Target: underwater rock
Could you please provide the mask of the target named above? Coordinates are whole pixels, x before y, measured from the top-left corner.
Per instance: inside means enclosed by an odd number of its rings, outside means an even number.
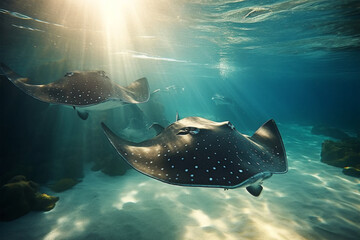
[[[38,192],[38,185],[31,181],[27,181],[24,176],[16,176],[7,183],[0,188],[0,221],[10,221],[20,217],[24,215],[33,210],[38,211],[48,211],[54,208],[56,203],[59,199],[58,197],[54,197],[44,194]]]
[[[54,114],[53,107],[49,108],[49,104],[37,104],[37,100],[34,99],[14,88],[12,83],[6,80],[0,82],[0,115],[3,116],[0,121],[0,154],[1,152],[0,160],[1,164],[0,173],[0,186],[6,184],[10,178],[16,175],[24,175],[37,182],[43,183],[49,180],[49,176],[52,168],[48,167],[52,157],[51,152],[53,141],[54,123],[59,114]],[[39,122],[41,122],[41,126],[37,127]],[[46,121],[42,121],[46,115]],[[5,76],[1,75],[3,80]]]
[[[54,191],[55,192],[62,192],[71,188],[76,185],[76,184],[80,182],[71,178],[64,178],[59,180],[52,185],[51,184],[50,189]]]
[[[130,169],[130,166],[122,161],[120,161],[114,157],[117,155],[114,155],[110,154],[110,155],[98,157],[94,160],[94,164],[91,169],[93,171],[97,171],[101,170],[104,173],[110,176],[121,176],[125,174],[128,169]]]
[[[55,204],[59,199],[59,197],[56,197],[48,195],[44,193],[36,193],[35,199],[36,199],[34,207],[33,205],[33,210],[36,211],[48,211],[52,210],[55,206]]]
[[[122,161],[117,161],[119,160],[116,159],[108,161],[104,168],[101,171],[106,174],[110,176],[121,176],[125,174],[127,170],[128,169],[129,169],[128,165],[123,163]]]
[[[345,139],[349,138],[349,135],[342,131],[342,130],[335,128],[322,125],[317,125],[312,128],[311,133],[315,135],[322,135],[330,137],[337,139]]]
[[[356,177],[360,178],[360,168],[349,167],[345,167],[343,170],[343,173],[346,175],[353,176],[351,177]]]
[[[360,138],[349,138],[344,140],[338,141],[337,142],[329,140],[325,140],[322,145],[321,157],[321,161],[327,164],[337,167],[344,168],[343,173],[347,175],[354,176],[360,176],[357,172],[360,168]]]
[[[102,169],[103,167],[101,163],[99,162],[94,162],[94,164],[91,168],[92,171],[98,171]]]

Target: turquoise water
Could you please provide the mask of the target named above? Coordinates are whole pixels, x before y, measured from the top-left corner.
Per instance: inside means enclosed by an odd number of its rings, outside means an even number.
[[[113,80],[125,85],[140,77],[147,76],[152,90],[175,86],[182,96],[174,97],[161,96],[166,104],[166,116],[170,119],[176,110],[185,115],[212,114],[225,119],[230,117],[245,121],[249,124],[255,121],[254,127],[271,117],[281,120],[309,123],[318,122],[356,127],[359,118],[358,103],[358,55],[359,49],[358,6],[356,1],[343,1],[336,3],[321,1],[180,1],[175,3],[167,1],[119,1],[108,7],[94,1],[85,1],[56,3],[51,1],[43,4],[14,4],[3,2],[1,10],[1,53],[2,61],[18,72],[31,78],[33,83],[47,83],[59,78],[67,71],[100,69],[106,71]],[[210,99],[215,93],[232,98],[238,108],[217,114]]]
[[[250,135],[267,120],[273,118],[278,123],[287,149],[287,143],[291,151],[288,157],[290,181],[298,179],[302,171],[313,169],[310,165],[295,164],[298,159],[311,159],[322,178],[332,177],[321,169],[330,167],[320,162],[321,140],[315,135],[313,140],[307,135],[296,142],[289,140],[309,131],[312,125],[325,125],[338,128],[355,137],[360,130],[360,27],[360,3],[354,0],[338,1],[304,0],[290,1],[183,0],[179,1],[124,0],[33,1],[0,1],[0,60],[22,76],[30,77],[30,84],[44,84],[52,82],[75,70],[104,70],[113,81],[124,86],[144,76],[149,80],[151,96],[149,102],[102,111],[91,112],[87,121],[81,120],[73,109],[41,102],[25,94],[6,79],[5,75],[0,75],[0,165],[0,184],[5,184],[11,177],[21,174],[41,185],[43,192],[56,195],[48,189],[48,185],[61,178],[70,178],[86,181],[86,176],[95,174],[89,169],[94,166],[108,173],[115,168],[126,168],[128,172],[115,171],[109,174],[119,178],[136,175],[121,160],[102,132],[99,122],[104,122],[122,137],[134,141],[141,141],[153,137],[155,133],[147,128],[155,121],[165,126],[175,121],[176,112],[182,117],[199,116],[215,121],[231,121],[240,132]],[[321,223],[320,231],[294,234],[290,231],[277,231],[278,235],[265,234],[268,239],[330,239],[329,229],[343,221],[339,220],[327,225],[317,216],[311,216],[306,224]],[[211,235],[201,234],[193,229],[192,235],[170,234],[170,238],[191,239],[198,233],[200,237],[254,239],[262,235],[237,235],[233,232],[229,235]],[[359,195],[358,178],[344,176],[338,168],[332,167],[341,188],[348,181],[355,194]],[[352,216],[350,225],[335,232],[342,239],[355,239],[360,230],[354,228]],[[353,213],[359,204],[353,197],[349,188],[343,194]],[[263,202],[280,206],[277,201],[268,197]],[[32,238],[48,236],[43,229],[38,235],[27,235]],[[67,202],[65,194],[58,204],[63,207]],[[227,231],[214,221],[217,231]],[[268,233],[277,229],[266,224]],[[249,224],[263,222],[255,217]],[[239,204],[237,211],[248,212]],[[294,208],[294,204],[289,200],[287,207]],[[136,186],[144,180],[135,178]],[[213,205],[219,205],[221,200],[213,200]],[[302,145],[314,146],[305,151]],[[40,215],[35,218],[40,222],[44,221]],[[290,183],[284,190],[291,191]],[[295,196],[283,193],[289,199]],[[195,201],[201,201],[202,197],[195,197]],[[280,183],[283,176],[276,176]],[[297,214],[289,214],[295,220]],[[290,127],[299,130],[287,131]],[[317,207],[309,204],[308,209]],[[355,238],[347,235],[350,231]],[[211,210],[207,211],[211,220]],[[150,194],[149,199],[157,198]],[[171,202],[176,205],[177,198]],[[292,170],[298,174],[291,175]],[[171,191],[171,187],[163,191]],[[242,190],[240,194],[248,194]]]

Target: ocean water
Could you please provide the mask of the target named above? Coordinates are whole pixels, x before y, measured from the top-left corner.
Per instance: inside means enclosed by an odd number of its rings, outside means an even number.
[[[313,126],[324,125],[339,129],[354,137],[360,132],[360,4],[357,0],[332,1],[312,0],[281,1],[211,0],[78,0],[26,0],[13,1],[1,0],[0,5],[0,61],[21,75],[29,78],[30,84],[45,84],[55,81],[71,71],[104,70],[115,83],[125,86],[142,77],[148,78],[152,95],[147,103],[91,112],[87,120],[80,119],[72,108],[42,102],[27,95],[8,81],[4,74],[0,75],[0,186],[16,175],[23,175],[40,185],[40,191],[60,198],[53,210],[46,212],[33,211],[13,221],[0,222],[0,239],[360,239],[360,179],[342,174],[342,169],[321,162],[321,145],[329,137],[310,134]],[[140,141],[154,137],[156,133],[148,127],[155,121],[165,126],[175,121],[177,111],[181,117],[198,116],[214,121],[231,121],[241,133],[251,135],[267,120],[274,119],[278,125],[288,157],[289,173],[276,175],[265,181],[263,193],[257,199],[241,188],[229,190],[173,186],[149,178],[129,168],[112,147],[101,129],[100,122],[104,122],[119,135],[132,141]],[[57,193],[48,188],[51,184],[62,178],[72,178],[81,182],[66,191]]]

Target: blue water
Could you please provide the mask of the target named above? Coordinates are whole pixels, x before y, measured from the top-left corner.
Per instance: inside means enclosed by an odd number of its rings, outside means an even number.
[[[26,95],[9,82],[4,75],[0,75],[0,158],[0,183],[4,185],[12,176],[21,174],[45,186],[49,182],[66,177],[80,179],[84,177],[85,167],[106,158],[109,163],[119,158],[103,134],[99,122],[104,121],[122,136],[134,141],[141,141],[155,135],[147,129],[153,121],[166,125],[174,121],[177,111],[181,117],[198,116],[215,121],[230,120],[242,133],[251,134],[267,120],[273,118],[277,123],[303,126],[326,125],[338,128],[355,135],[360,129],[360,2],[355,0],[335,1],[311,0],[285,1],[188,0],[176,1],[127,0],[111,1],[84,0],[80,1],[0,1],[0,60],[20,74],[30,78],[31,84],[47,84],[60,78],[67,72],[78,70],[103,70],[108,73],[111,79],[124,86],[141,77],[147,77],[151,92],[155,91],[148,103],[91,113],[88,120],[82,121],[73,109],[41,102]],[[217,95],[229,100],[224,104],[218,104],[211,98]]]

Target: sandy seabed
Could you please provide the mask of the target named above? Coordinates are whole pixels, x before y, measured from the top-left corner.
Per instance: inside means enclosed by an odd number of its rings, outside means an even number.
[[[168,240],[197,239],[216,240],[263,239],[267,240],[332,239],[360,239],[360,180],[342,174],[341,169],[330,166],[320,162],[321,145],[325,137],[312,135],[309,127],[279,124],[279,128],[282,134],[289,162],[289,173],[282,175],[275,175],[263,183],[264,189],[260,197],[256,198],[247,193],[245,189],[224,190],[220,189],[181,187],[170,185],[149,178],[133,170],[128,171],[124,176],[110,177],[100,172],[87,171],[82,182],[66,192],[53,194],[49,189],[41,189],[47,193],[61,198],[56,206],[51,212],[32,212],[14,221],[0,223],[0,239],[8,240],[17,239],[42,239],[46,240],[57,239],[118,239],[145,239]]]

